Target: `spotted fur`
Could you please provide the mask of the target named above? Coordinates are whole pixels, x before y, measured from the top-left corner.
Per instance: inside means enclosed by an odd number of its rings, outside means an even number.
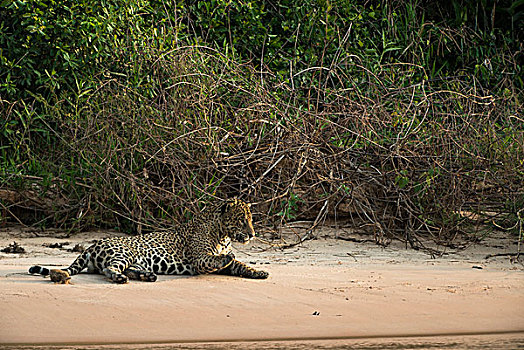
[[[88,248],[67,268],[61,270],[68,274],[60,275],[58,283],[86,269],[90,273],[103,274],[116,283],[127,283],[129,279],[153,282],[157,280],[157,274],[180,275],[193,275],[215,273],[258,279],[268,278],[268,272],[256,270],[235,259],[231,245],[231,239],[246,244],[255,236],[250,206],[237,198],[204,211],[187,223],[179,226],[170,231],[161,231],[130,237],[116,237],[99,240]],[[33,274],[50,275],[50,269],[39,266],[33,266],[28,271]]]

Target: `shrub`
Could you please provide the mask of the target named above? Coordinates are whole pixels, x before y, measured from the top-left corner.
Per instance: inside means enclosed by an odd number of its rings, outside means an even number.
[[[152,229],[185,220],[211,200],[237,195],[256,204],[257,218],[267,226],[298,218],[314,218],[315,226],[328,216],[349,218],[355,227],[370,228],[380,242],[395,237],[420,248],[423,238],[449,244],[460,234],[469,235],[487,224],[516,228],[522,211],[523,156],[522,81],[517,38],[506,22],[476,25],[469,14],[498,13],[494,3],[483,1],[481,9],[472,5],[449,7],[422,2],[371,2],[366,6],[350,1],[283,1],[276,3],[211,1],[207,3],[189,1],[169,5],[163,2],[86,0],[81,2],[19,1],[4,4],[0,15],[2,80],[0,109],[4,117],[0,134],[0,203],[6,216],[19,221],[78,229],[94,226],[107,226],[133,232]],[[520,12],[519,6],[509,7],[515,18]],[[511,21],[512,29],[522,24]]]

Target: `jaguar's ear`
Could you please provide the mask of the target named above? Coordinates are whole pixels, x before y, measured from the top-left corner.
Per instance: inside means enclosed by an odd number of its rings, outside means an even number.
[[[228,203],[227,202],[223,203],[220,207],[220,211],[221,215],[225,214],[226,210],[227,212]]]
[[[251,208],[251,203],[247,203],[247,207],[250,208]]]

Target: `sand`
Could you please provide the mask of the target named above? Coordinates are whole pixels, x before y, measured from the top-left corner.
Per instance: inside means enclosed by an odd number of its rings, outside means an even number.
[[[268,280],[250,280],[226,276],[210,275],[187,277],[161,275],[156,283],[132,281],[124,285],[112,284],[100,275],[81,274],[73,277],[71,285],[55,285],[47,278],[29,275],[26,271],[31,265],[68,266],[78,254],[67,250],[79,242],[87,246],[92,239],[119,234],[112,232],[91,232],[68,237],[59,231],[43,232],[17,228],[0,229],[0,248],[16,240],[27,252],[20,254],[0,253],[0,344],[61,344],[148,343],[319,339],[508,333],[524,331],[524,266],[503,256],[485,259],[485,255],[517,251],[512,239],[488,241],[459,252],[451,252],[437,259],[394,243],[385,249],[372,243],[356,243],[327,238],[312,240],[284,250],[259,242],[246,246],[235,246],[237,259],[270,272]],[[70,243],[60,248],[43,247],[43,243]]]

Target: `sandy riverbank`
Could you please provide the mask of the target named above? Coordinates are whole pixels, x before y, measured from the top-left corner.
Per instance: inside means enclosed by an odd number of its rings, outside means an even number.
[[[27,268],[34,264],[67,266],[79,254],[66,251],[78,243],[88,244],[91,239],[116,234],[107,232],[87,233],[61,238],[61,232],[41,233],[29,230],[1,229],[0,234],[0,248],[16,240],[27,252],[23,254],[0,254],[0,344],[21,343],[29,344],[52,343],[117,343],[308,339],[323,338],[487,333],[498,332],[524,331],[524,268],[522,264],[510,262],[507,257],[485,258],[488,253],[515,252],[516,248],[510,241],[505,244],[487,242],[458,253],[453,253],[434,259],[423,253],[405,249],[394,244],[385,249],[370,243],[354,243],[331,239],[313,240],[283,251],[260,243],[238,247],[237,258],[270,272],[269,280],[257,281],[215,275],[190,277],[162,276],[154,283],[132,281],[125,285],[110,284],[103,276],[83,274],[74,276],[72,285],[56,285],[44,278],[26,274]],[[61,249],[41,246],[44,244],[69,242]]]

